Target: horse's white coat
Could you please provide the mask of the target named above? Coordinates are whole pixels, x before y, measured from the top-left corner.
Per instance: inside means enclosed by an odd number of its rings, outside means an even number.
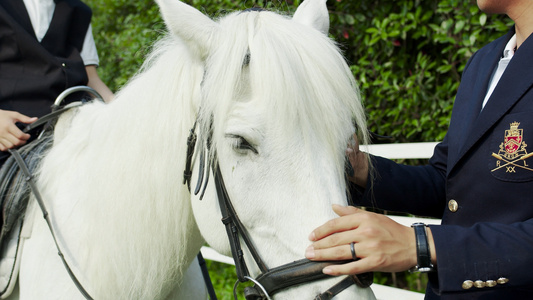
[[[365,120],[356,85],[349,69],[334,43],[326,35],[328,23],[324,0],[305,0],[293,18],[268,12],[233,13],[216,23],[193,8],[175,0],[157,0],[171,34],[158,43],[142,70],[117,96],[110,105],[94,104],[82,108],[72,120],[68,130],[63,131],[43,163],[38,183],[53,218],[59,241],[76,275],[95,299],[188,299],[183,292],[204,298],[202,284],[179,284],[184,280],[193,281],[198,272],[184,273],[203,243],[196,222],[205,240],[218,251],[227,253],[228,247],[211,179],[204,201],[193,198],[194,221],[188,189],[182,185],[187,134],[199,114],[199,147],[203,147],[209,126],[213,125],[212,146],[216,151],[229,194],[239,215],[268,266],[273,267],[303,258],[310,231],[334,216],[331,204],[346,204],[344,176],[344,150],[354,129],[353,122],[365,133]],[[74,299],[81,297],[63,268],[51,240],[49,230],[36,213],[33,231],[24,251],[20,277],[20,298]],[[276,295],[274,299],[311,299],[340,279],[333,278],[289,289]],[[354,285],[335,299],[373,299],[371,289],[358,289]],[[196,184],[197,158],[191,186]],[[256,151],[244,147],[248,142]]]

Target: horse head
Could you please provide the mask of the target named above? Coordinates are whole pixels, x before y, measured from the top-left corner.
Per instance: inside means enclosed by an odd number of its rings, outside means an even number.
[[[192,157],[193,171],[191,189],[200,188],[192,198],[193,211],[202,235],[211,246],[222,253],[230,253],[230,247],[221,218],[219,199],[221,191],[216,188],[216,178],[223,178],[225,190],[237,215],[259,256],[268,269],[301,259],[309,243],[307,237],[311,230],[335,216],[331,208],[332,204],[347,205],[346,187],[344,171],[345,149],[356,128],[365,136],[365,118],[356,83],[350,70],[336,45],[327,35],[329,22],[325,0],[305,0],[292,17],[255,9],[232,13],[215,22],[197,10],[181,2],[172,0],[158,0],[165,21],[173,37],[185,43],[194,57],[201,61],[204,69],[196,130],[199,142]],[[281,299],[311,299],[341,279],[331,278],[278,291],[275,296]],[[371,290],[352,287],[339,295],[337,299],[354,299],[355,294],[365,299],[373,296]],[[265,270],[253,263],[250,246],[242,244],[251,278]]]

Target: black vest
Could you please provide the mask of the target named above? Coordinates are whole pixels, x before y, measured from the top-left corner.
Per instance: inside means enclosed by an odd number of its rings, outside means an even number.
[[[78,85],[86,85],[88,80],[84,64],[80,56],[85,36],[89,26],[92,14],[90,8],[79,0],[55,0],[56,6],[50,26],[42,41],[38,42],[23,0],[0,0],[0,109],[17,111],[31,117],[40,117],[49,112],[51,106],[59,94],[67,88]]]

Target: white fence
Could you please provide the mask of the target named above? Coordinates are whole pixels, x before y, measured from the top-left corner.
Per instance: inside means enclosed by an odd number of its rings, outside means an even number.
[[[379,156],[386,157],[392,159],[426,159],[432,157],[433,150],[437,143],[432,142],[430,143],[411,143],[395,144],[373,145],[362,145],[360,150]],[[373,284],[371,287],[375,295],[378,300],[424,300],[424,294],[404,290],[387,286],[377,284]],[[233,258],[223,255],[208,247],[202,247],[201,253],[205,259],[216,261],[228,264],[234,265]],[[440,224],[440,220],[436,219],[417,218],[387,215],[392,219],[401,224],[408,226],[416,222],[423,222],[427,224]]]

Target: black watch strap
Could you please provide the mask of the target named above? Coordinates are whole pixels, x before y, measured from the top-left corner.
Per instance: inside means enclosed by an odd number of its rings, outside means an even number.
[[[430,272],[435,270],[431,262],[431,256],[427,237],[426,226],[424,223],[415,223],[410,226],[414,228],[416,241],[417,259],[417,266],[411,271],[422,272]]]

